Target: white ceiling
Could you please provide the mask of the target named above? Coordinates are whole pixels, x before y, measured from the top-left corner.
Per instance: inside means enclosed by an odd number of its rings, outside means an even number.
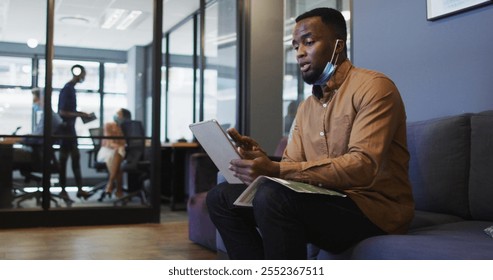
[[[153,0],[55,0],[55,23],[54,42],[55,46],[65,46],[100,49],[127,50],[134,46],[148,45],[152,40],[152,34]],[[33,38],[39,41],[39,44],[45,44],[46,38],[46,19],[47,1],[41,0],[0,0],[0,42],[26,43],[28,39]],[[166,31],[199,8],[199,0],[164,0],[163,31]],[[140,18],[126,30],[104,29],[100,27],[104,17],[112,9],[138,10],[143,12]]]

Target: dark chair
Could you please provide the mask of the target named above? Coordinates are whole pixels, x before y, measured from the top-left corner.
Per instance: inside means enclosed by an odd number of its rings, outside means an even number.
[[[97,155],[101,147],[102,139],[101,137],[104,136],[104,128],[90,128],[89,131],[94,149],[87,151],[88,155],[88,168],[95,169],[96,172],[101,173],[106,173],[107,178],[96,184],[93,187],[89,192],[88,190],[89,197],[95,194],[99,191],[104,190],[107,184],[109,175],[106,163],[105,162],[101,162],[97,160]],[[101,197],[97,200],[102,201]]]
[[[149,178],[150,161],[145,159],[145,150],[146,152],[145,143],[145,134],[142,122],[134,120],[130,120],[122,123],[121,128],[126,141],[126,154],[121,166],[122,171],[126,174],[127,184],[126,195],[116,200],[114,204],[122,203],[122,205],[126,205],[134,197],[139,197],[142,204],[147,204],[147,195],[144,186],[144,181]]]
[[[40,184],[41,184],[44,165],[43,167],[43,145],[30,145],[32,152],[32,162],[28,165],[23,166],[19,167],[19,171],[24,178],[24,184],[18,185],[14,187],[18,194],[14,194],[14,199],[17,199],[16,204],[19,209],[23,206],[19,205],[24,201],[31,199],[36,199],[36,204],[39,205],[41,204],[42,192]],[[51,148],[50,157],[50,164],[49,166],[51,175],[59,173],[59,165],[58,160],[55,154],[55,150]],[[73,202],[72,200],[66,200],[62,197],[55,194],[51,194],[50,199],[55,205],[57,207],[59,206],[58,201],[54,198],[59,198],[63,200],[67,203],[67,206],[71,206]],[[25,184],[29,184],[28,183],[33,180],[38,188],[35,192],[25,192]]]

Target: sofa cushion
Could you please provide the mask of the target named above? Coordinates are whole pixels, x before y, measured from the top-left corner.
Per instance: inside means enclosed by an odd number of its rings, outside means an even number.
[[[189,161],[188,175],[189,185],[188,183],[189,188],[188,192],[189,196],[193,196],[195,194],[208,191],[216,185],[217,174],[218,170],[210,158],[206,153],[195,153],[190,156]]]
[[[411,224],[410,229],[415,229],[435,225],[458,222],[465,220],[455,215],[444,214],[424,211],[416,210],[413,220]]]
[[[465,218],[469,217],[468,190],[468,183],[470,156],[470,114],[459,115],[409,123],[407,127],[408,148],[410,153],[409,173],[415,201],[416,209],[426,211],[455,215]]]
[[[421,260],[460,260],[493,259],[493,239],[484,232],[485,228],[492,225],[492,222],[478,221],[464,221],[462,222],[445,224],[428,227],[410,231],[408,235],[393,235],[372,237],[361,242],[357,245],[353,251],[353,259],[378,259]]]
[[[471,161],[469,185],[469,195],[471,214],[473,219],[493,221],[493,133],[493,111],[488,111],[471,116]]]

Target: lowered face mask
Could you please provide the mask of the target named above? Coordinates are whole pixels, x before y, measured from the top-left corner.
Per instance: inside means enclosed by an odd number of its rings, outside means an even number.
[[[121,124],[121,120],[119,119],[118,115],[114,115],[113,118],[114,122],[118,123],[116,124]]]
[[[335,52],[337,47],[338,41],[339,43],[340,39],[337,39],[331,59],[327,64],[324,70],[319,77],[313,84],[316,85],[325,85],[329,80],[335,71],[337,65],[334,65],[334,62],[337,62],[339,55],[338,53],[334,60]]]
[[[41,109],[40,105],[38,103],[34,103],[32,106],[34,112],[40,111]]]

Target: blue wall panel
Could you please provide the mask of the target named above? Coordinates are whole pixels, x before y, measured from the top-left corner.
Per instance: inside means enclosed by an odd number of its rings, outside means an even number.
[[[409,122],[465,112],[477,112],[493,108],[493,4],[434,21],[427,21],[426,16],[426,1],[390,0],[380,0],[364,1],[354,0],[353,5],[353,61],[356,66],[377,70],[386,74],[397,84],[405,103]]]

